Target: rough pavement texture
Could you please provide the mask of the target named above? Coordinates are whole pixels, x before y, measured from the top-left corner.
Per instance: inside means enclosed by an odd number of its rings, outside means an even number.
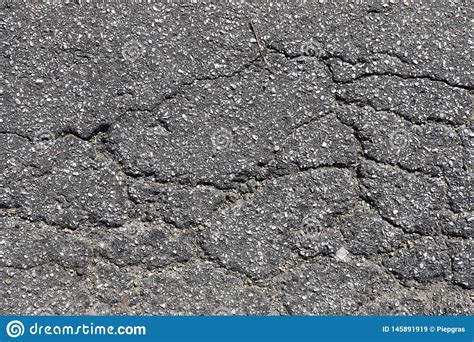
[[[468,0],[444,1],[305,1],[258,2],[254,3],[207,1],[141,4],[36,4],[1,2],[0,223],[0,314],[307,315],[346,314],[473,315],[474,261],[473,102],[473,9]]]

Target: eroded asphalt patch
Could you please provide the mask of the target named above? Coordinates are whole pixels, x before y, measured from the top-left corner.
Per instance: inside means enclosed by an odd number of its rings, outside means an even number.
[[[88,4],[34,4],[2,3],[0,150],[0,314],[239,314],[247,315],[326,314],[473,314],[473,139],[472,10],[468,1],[322,1],[300,2],[218,3]]]

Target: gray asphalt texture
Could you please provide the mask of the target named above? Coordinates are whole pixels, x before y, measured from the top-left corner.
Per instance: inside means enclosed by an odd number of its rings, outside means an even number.
[[[227,315],[472,315],[474,278],[473,97],[473,9],[471,1],[380,1],[305,1],[209,2],[190,3],[112,4],[83,3],[39,4],[0,1],[1,62],[0,162],[0,314]]]

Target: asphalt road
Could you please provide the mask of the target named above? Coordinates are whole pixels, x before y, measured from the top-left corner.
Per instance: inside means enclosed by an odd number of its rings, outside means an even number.
[[[469,1],[396,0],[320,1],[175,1],[144,4],[90,3],[80,2],[40,4],[0,1],[1,82],[0,89],[0,314],[259,315],[422,315],[473,315],[474,260],[473,117],[473,8]]]

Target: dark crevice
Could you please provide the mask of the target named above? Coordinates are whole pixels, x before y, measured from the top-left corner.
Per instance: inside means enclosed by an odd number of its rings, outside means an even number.
[[[391,71],[389,72],[371,72],[365,73],[348,81],[336,81],[336,83],[343,84],[349,84],[368,78],[376,76],[397,77],[406,80],[428,80],[428,81],[441,83],[450,88],[455,88],[467,91],[473,91],[474,87],[459,84],[455,84],[449,81],[442,79],[436,78],[432,76],[428,75],[422,75],[416,76],[398,73]]]
[[[90,135],[84,136],[82,135],[70,128],[62,132],[62,135],[72,135],[77,138],[86,142],[90,142],[96,139],[99,135],[108,133],[110,129],[111,125],[112,124],[105,124],[105,123],[100,125],[89,134]]]

